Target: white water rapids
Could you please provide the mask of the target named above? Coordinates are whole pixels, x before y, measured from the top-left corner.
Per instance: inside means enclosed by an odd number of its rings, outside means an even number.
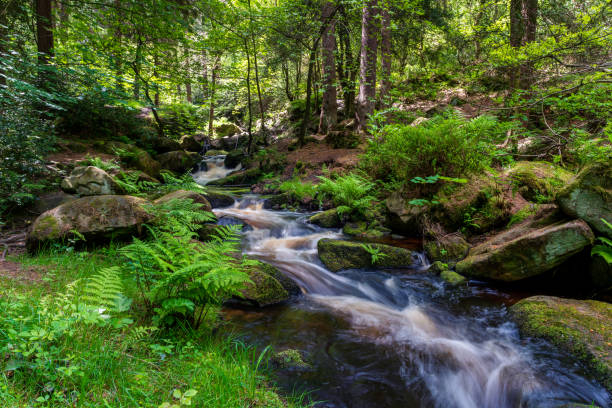
[[[434,303],[406,295],[400,286],[401,277],[392,275],[381,280],[356,279],[345,275],[331,273],[317,260],[317,241],[322,238],[336,238],[341,236],[339,231],[324,230],[304,222],[304,218],[293,213],[263,210],[261,200],[246,197],[230,208],[214,210],[218,217],[231,216],[245,221],[251,228],[245,232],[244,253],[275,265],[300,285],[309,298],[350,322],[350,332],[382,348],[390,349],[401,359],[407,373],[416,370],[429,395],[422,400],[422,406],[471,408],[511,408],[528,406],[557,407],[556,401],[593,401],[603,407],[610,407],[607,392],[580,377],[569,374],[563,381],[574,385],[573,389],[556,389],[556,384],[533,368],[533,356],[528,348],[520,345],[513,325],[509,323],[494,327],[484,327],[454,316]],[[405,381],[407,386],[416,381],[412,375],[406,375]]]

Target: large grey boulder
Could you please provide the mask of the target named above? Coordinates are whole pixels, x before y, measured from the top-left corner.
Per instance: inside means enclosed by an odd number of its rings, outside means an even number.
[[[582,219],[540,227],[532,224],[520,225],[495,236],[470,250],[468,256],[456,264],[456,271],[460,274],[473,277],[509,282],[516,281],[545,273],[560,265],[571,257],[593,244],[594,236],[588,225]]]
[[[83,197],[63,204],[40,215],[34,222],[27,236],[27,246],[31,249],[36,249],[49,242],[71,238],[80,234],[88,241],[107,241],[114,237],[128,236],[138,234],[143,223],[150,221],[153,217],[146,207],[148,203],[145,199],[129,196],[105,195]]]
[[[583,169],[567,187],[558,193],[557,197],[557,201],[562,211],[571,217],[575,217],[580,218],[587,222],[598,234],[612,238],[612,229],[606,226],[602,219],[612,223],[612,160],[606,164],[594,164]]]
[[[61,183],[61,187],[64,192],[71,194],[77,194],[81,196],[104,195],[117,194],[122,191],[110,175],[103,170],[93,166],[87,166],[85,167],[76,167],[69,176],[63,179]]]

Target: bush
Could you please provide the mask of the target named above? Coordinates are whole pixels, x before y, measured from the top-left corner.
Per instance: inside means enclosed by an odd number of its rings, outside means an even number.
[[[375,184],[363,177],[355,173],[351,173],[343,176],[338,176],[334,179],[320,176],[321,183],[318,187],[319,192],[324,198],[331,199],[333,203],[337,206],[339,214],[348,213],[363,215],[371,207],[371,203],[375,198],[372,194]]]
[[[289,193],[299,202],[308,197],[313,198],[317,195],[317,186],[313,185],[312,183],[303,181],[298,178],[293,179],[283,182],[279,187],[279,191]]]
[[[405,185],[416,176],[425,177],[437,174],[454,177],[479,172],[491,164],[493,159],[493,142],[501,140],[512,125],[508,123],[500,123],[492,116],[483,116],[467,121],[454,114],[451,113],[435,117],[419,126],[414,127],[407,125],[388,125],[375,132],[374,137],[369,143],[366,153],[362,158],[362,165],[367,174],[384,182],[396,182]]]
[[[149,137],[156,132],[146,120],[137,116],[138,110],[119,105],[116,100],[110,95],[104,92],[94,92],[83,95],[71,101],[65,106],[66,110],[59,112],[58,131],[62,134],[81,136],[87,139],[111,139],[127,142]]]
[[[158,111],[164,128],[164,132],[166,136],[179,140],[181,136],[193,134],[199,130],[203,130],[203,126],[207,123],[208,113],[203,109],[195,105],[176,103],[177,104],[166,105]]]

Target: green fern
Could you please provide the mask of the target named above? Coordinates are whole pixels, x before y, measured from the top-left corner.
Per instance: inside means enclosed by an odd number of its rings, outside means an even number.
[[[342,213],[351,213],[364,214],[371,206],[375,198],[372,194],[375,184],[371,182],[361,175],[354,173],[332,179],[323,176],[319,176],[321,183],[318,187],[319,192],[324,196],[332,200],[335,205],[339,207]]]
[[[601,242],[601,245],[596,245],[592,248],[591,253],[591,257],[596,255],[600,256],[605,260],[608,265],[612,264],[612,240],[605,237],[598,237],[597,240]],[[612,224],[602,218],[603,223],[612,231]]]
[[[183,190],[200,192],[204,192],[204,187],[195,182],[193,178],[190,173],[186,173],[179,177],[175,177],[172,173],[168,172],[162,172],[161,176],[164,183],[160,188],[162,192],[166,192],[166,193],[178,190]]]
[[[100,272],[89,279],[84,289],[84,294],[81,300],[86,304],[95,307],[103,308],[111,312],[121,312],[126,310],[122,301],[123,286],[120,274],[120,268],[117,266],[102,269]]]
[[[159,183],[154,182],[145,180],[139,180],[141,175],[137,172],[127,173],[121,172],[113,179],[127,194],[136,195],[143,195],[148,192],[154,191],[155,189],[159,187]]]

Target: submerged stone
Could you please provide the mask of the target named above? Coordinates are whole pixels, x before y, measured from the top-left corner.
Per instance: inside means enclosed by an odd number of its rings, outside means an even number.
[[[517,323],[522,334],[528,336],[543,338],[570,353],[591,368],[596,376],[608,390],[612,393],[612,304],[591,300],[580,300],[566,299],[549,296],[535,296],[521,300],[510,308],[511,315]]]

